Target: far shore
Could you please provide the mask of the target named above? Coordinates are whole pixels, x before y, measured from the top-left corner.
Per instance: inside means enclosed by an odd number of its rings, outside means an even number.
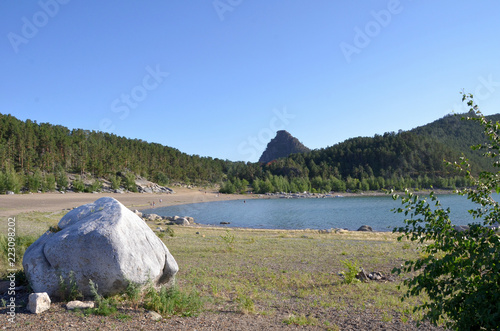
[[[195,203],[234,200],[277,198],[277,196],[273,196],[254,194],[221,194],[212,190],[206,190],[198,188],[191,189],[174,187],[175,194],[135,193],[78,193],[68,192],[64,194],[58,192],[5,195],[0,195],[0,218],[13,217],[20,214],[32,212],[58,212],[64,210],[69,210],[84,204],[90,203],[102,197],[113,197],[132,210],[140,210],[153,208],[153,202],[155,208],[169,206]],[[352,193],[332,193],[333,196],[351,197],[352,196],[383,196],[388,194],[382,192],[372,192]],[[451,194],[453,191],[440,191],[436,194]],[[427,194],[430,192],[422,191],[418,194]]]

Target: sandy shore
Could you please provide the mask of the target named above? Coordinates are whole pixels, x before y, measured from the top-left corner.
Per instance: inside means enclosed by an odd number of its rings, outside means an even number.
[[[156,207],[160,207],[185,204],[229,200],[239,200],[259,198],[271,198],[267,196],[258,195],[220,194],[212,190],[208,190],[180,188],[174,188],[175,194],[122,193],[124,194],[108,193],[67,193],[63,194],[54,192],[50,193],[21,194],[11,195],[0,195],[0,217],[2,218],[15,216],[24,213],[36,211],[41,212],[55,212],[80,206],[81,205],[92,202],[102,197],[113,197],[132,210],[150,209],[154,201]],[[381,192],[367,192],[363,193],[341,193],[339,194],[346,197],[355,196],[383,196],[387,194]],[[451,191],[441,191],[435,192],[438,194],[451,194]],[[419,192],[419,194],[427,194],[430,192]]]
[[[256,196],[248,195],[241,195],[219,194],[213,191],[207,191],[196,189],[174,188],[176,194],[122,193],[124,194],[106,193],[45,193],[6,195],[0,195],[0,218],[11,217],[24,213],[33,211],[44,212],[54,212],[66,209],[70,209],[88,203],[92,202],[102,197],[111,197],[115,198],[130,209],[142,209],[151,208],[151,205],[154,201],[156,207],[205,202],[228,200],[247,199],[256,198]]]

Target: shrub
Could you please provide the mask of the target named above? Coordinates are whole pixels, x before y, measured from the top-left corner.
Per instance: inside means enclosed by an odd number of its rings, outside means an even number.
[[[347,260],[342,260],[341,262],[347,269],[348,270],[344,272],[340,272],[343,278],[343,283],[348,284],[349,284],[360,281],[355,277],[359,274],[360,268],[357,261],[355,260],[351,262]]]
[[[108,298],[101,297],[98,292],[98,286],[91,280],[89,280],[89,284],[90,290],[94,298],[96,307],[87,311],[93,314],[103,316],[107,316],[116,314],[118,312],[116,299],[112,297]]]
[[[79,298],[83,298],[82,294],[79,290],[77,282],[75,278],[75,274],[71,270],[66,280],[62,275],[59,275],[59,287],[58,291],[59,296],[62,301],[70,301],[75,300]]]
[[[500,237],[491,227],[500,221],[500,205],[490,197],[493,190],[500,194],[500,173],[481,172],[476,179],[470,174],[468,161],[462,157],[462,162],[454,166],[462,170],[474,185],[474,189],[464,189],[458,192],[479,205],[477,209],[468,211],[476,221],[469,224],[470,230],[460,232],[455,229],[449,217],[450,209],[443,209],[436,196],[432,192],[429,197],[430,202],[408,192],[401,199],[404,207],[395,210],[411,217],[405,220],[406,226],[393,230],[402,234],[398,240],[406,238],[420,243],[421,256],[415,260],[406,261],[404,265],[392,271],[397,274],[414,272],[414,274],[402,282],[409,287],[403,299],[426,293],[430,299],[413,309],[422,311],[427,319],[434,325],[443,320],[446,327],[459,330],[497,329],[500,324]],[[500,167],[498,160],[500,148],[500,124],[486,120],[472,100],[472,95],[464,95],[463,100],[467,102],[475,116],[469,119],[480,122],[490,142],[488,145],[477,145],[475,149],[487,149],[485,156],[493,158],[495,167]]]
[[[73,190],[76,192],[84,192],[85,190],[85,185],[81,179],[81,177],[79,176],[72,182]]]
[[[176,287],[169,288],[163,287],[158,291],[152,286],[150,286],[145,296],[144,308],[156,311],[157,312],[164,316],[178,315],[183,317],[196,316],[202,308],[203,303],[198,293],[195,292],[188,294],[183,293]]]

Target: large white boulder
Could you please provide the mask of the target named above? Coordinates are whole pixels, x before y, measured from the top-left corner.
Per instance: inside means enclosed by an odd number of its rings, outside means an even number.
[[[172,285],[179,267],[168,249],[143,220],[115,199],[106,197],[72,210],[60,220],[58,226],[61,230],[55,233],[48,231],[27,249],[23,258],[23,266],[34,292],[46,292],[51,296],[59,296],[59,277],[70,280],[70,274],[74,273],[74,280],[83,295],[90,296],[89,279],[97,284],[100,295],[111,295],[124,292],[130,282],[146,285],[150,281],[155,286]]]

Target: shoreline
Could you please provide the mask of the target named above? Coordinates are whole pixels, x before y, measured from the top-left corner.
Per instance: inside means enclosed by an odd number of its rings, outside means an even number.
[[[63,194],[58,192],[0,195],[0,217],[4,218],[16,216],[20,214],[34,212],[57,212],[65,210],[70,210],[76,207],[93,202],[102,197],[113,197],[132,210],[136,209],[139,210],[152,208],[152,203],[155,202],[155,207],[161,207],[204,202],[231,200],[240,200],[254,198],[249,195],[221,194],[208,190],[176,188],[176,193],[171,194],[165,193],[81,193],[68,192]]]
[[[328,196],[324,194],[309,194],[305,197],[304,194],[270,194],[266,195],[262,194],[223,194],[209,190],[205,190],[197,188],[192,189],[182,188],[175,188],[176,193],[77,193],[71,192],[62,194],[58,192],[38,193],[7,195],[0,195],[0,218],[14,217],[20,214],[35,212],[58,212],[75,208],[84,204],[90,203],[102,197],[113,197],[132,210],[141,210],[180,205],[219,201],[261,199],[277,199],[282,198],[303,199],[318,198],[357,197],[386,196],[391,195],[384,192],[378,191],[373,191],[357,193],[350,193],[346,192],[338,193],[333,193]],[[453,191],[438,190],[434,191],[437,195],[452,194]],[[420,191],[415,193],[424,195],[428,195],[431,191]],[[394,192],[397,194],[403,195],[405,192]],[[152,205],[153,201],[155,204],[154,208]]]

